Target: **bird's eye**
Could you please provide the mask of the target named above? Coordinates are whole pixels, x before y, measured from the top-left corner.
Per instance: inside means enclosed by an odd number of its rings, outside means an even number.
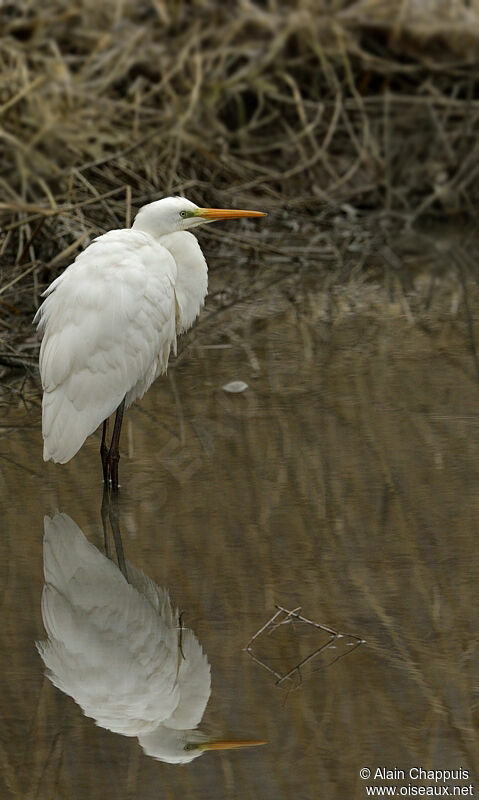
[[[185,210],[179,212],[181,217],[186,217],[187,215],[187,211],[183,211]]]

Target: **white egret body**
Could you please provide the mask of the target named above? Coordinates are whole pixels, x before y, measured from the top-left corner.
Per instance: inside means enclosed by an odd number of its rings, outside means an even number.
[[[203,304],[207,291],[207,265],[197,239],[186,229],[215,220],[264,215],[260,212],[200,208],[186,199],[170,197],[145,205],[138,213],[131,229],[113,230],[97,238],[45,291],[46,298],[35,316],[42,339],[39,363],[43,389],[42,424],[44,443],[44,460],[66,463],[76,454],[88,436],[118,408],[118,412],[110,452],[106,447],[106,427],[103,432],[102,457],[105,481],[117,483],[118,447],[123,410],[143,395],[158,376],[166,371],[171,350],[176,350],[176,336],[191,327]]]
[[[37,646],[52,683],[75,700],[87,716],[93,718],[99,726],[124,735],[136,737],[147,754],[169,763],[187,763],[209,749],[244,746],[261,742],[208,742],[207,736],[196,729],[201,720],[210,695],[210,667],[201,646],[190,629],[180,628],[178,611],[171,606],[168,592],[160,588],[142,572],[128,562],[128,582],[115,564],[99,552],[85,537],[77,525],[65,514],[56,514],[53,518],[45,517],[44,552],[45,584],[42,597],[42,615],[48,639]]]

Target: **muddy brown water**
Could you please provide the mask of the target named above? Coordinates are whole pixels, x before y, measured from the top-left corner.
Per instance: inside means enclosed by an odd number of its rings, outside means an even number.
[[[65,466],[42,463],[39,405],[5,410],[0,431],[1,510],[0,577],[2,605],[1,798],[176,798],[364,798],[367,785],[419,786],[406,772],[411,768],[469,770],[470,779],[448,781],[447,786],[476,784],[478,773],[478,601],[479,437],[478,388],[465,329],[449,324],[430,335],[402,315],[349,314],[326,328],[290,306],[275,313],[249,337],[199,344],[126,415],[122,446],[120,503],[123,543],[128,559],[169,591],[205,649],[212,667],[212,693],[201,727],[214,735],[267,738],[269,745],[254,750],[206,754],[183,768],[157,762],[144,755],[137,741],[100,729],[46,679],[33,642],[44,635],[41,617],[43,515],[59,510],[68,513],[97,547],[102,548],[99,437],[91,437],[74,460]],[[301,609],[308,618],[360,636],[367,642],[329,667],[323,653],[287,686],[277,686],[273,675],[251,659],[243,649],[253,633],[274,613],[275,605]],[[312,632],[288,626],[257,645],[260,657],[277,669],[288,669],[319,644]],[[362,780],[360,769],[404,769],[404,781]],[[235,396],[220,388],[230,380],[245,380],[249,389]]]

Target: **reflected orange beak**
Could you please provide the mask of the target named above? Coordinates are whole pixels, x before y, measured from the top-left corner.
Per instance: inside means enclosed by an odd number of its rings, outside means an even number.
[[[196,216],[202,217],[208,220],[217,220],[236,219],[246,217],[258,217],[267,216],[264,212],[248,210],[225,209],[201,208],[194,212],[195,217]]]
[[[216,741],[203,743],[198,746],[198,749],[203,750],[218,750],[237,749],[247,747],[264,745],[268,743],[266,740],[231,740],[229,741]]]

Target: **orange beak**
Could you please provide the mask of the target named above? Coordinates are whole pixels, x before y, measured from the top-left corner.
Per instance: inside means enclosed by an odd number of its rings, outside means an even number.
[[[206,208],[201,208],[194,212],[195,217],[196,216],[202,217],[208,220],[217,220],[236,219],[246,217],[258,217],[267,216],[264,212],[248,210],[222,209]]]
[[[198,746],[198,749],[203,750],[217,750],[236,749],[253,746],[258,746],[267,744],[267,741],[263,740],[231,740],[229,741],[216,741],[203,743]]]

